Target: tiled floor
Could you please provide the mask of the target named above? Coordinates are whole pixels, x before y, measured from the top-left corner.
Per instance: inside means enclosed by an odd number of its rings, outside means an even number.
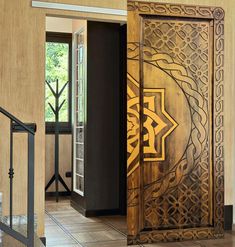
[[[90,247],[97,246],[103,247],[107,247],[111,246],[116,247],[126,246],[126,234],[125,217],[106,217],[90,218],[86,218],[80,214],[70,206],[69,200],[65,200],[58,203],[57,205],[54,201],[46,201],[46,232],[47,246],[60,247],[72,247],[77,246]],[[120,230],[116,229],[117,226]]]
[[[70,206],[69,199],[60,201],[57,205],[53,200],[46,201],[46,232],[47,246],[52,247],[122,247],[126,246],[126,224],[125,217],[116,216],[110,217],[85,218]],[[144,247],[235,247],[235,231],[230,233],[226,233],[225,238],[226,239],[216,240],[196,241],[179,243],[164,243],[160,244],[144,245]]]

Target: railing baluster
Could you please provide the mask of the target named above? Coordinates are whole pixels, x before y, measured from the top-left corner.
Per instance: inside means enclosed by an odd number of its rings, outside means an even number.
[[[10,190],[9,209],[10,225],[6,224],[0,221],[0,229],[6,233],[29,247],[34,247],[34,156],[35,140],[36,124],[25,124],[8,112],[1,107],[0,108],[0,113],[1,113],[10,119],[10,161],[9,168]],[[27,193],[28,191],[27,198],[27,236],[25,236],[19,232],[13,229],[13,181],[14,175],[13,152],[13,134],[17,132],[24,132],[28,133],[28,186]]]
[[[27,212],[28,216],[27,221],[27,231],[28,245],[29,247],[33,247],[34,245],[34,135],[30,133],[28,133],[28,191],[27,208]]]
[[[10,205],[9,204],[10,208],[10,227],[12,228],[13,223],[12,225],[13,218],[12,220],[13,214],[13,180],[14,176],[13,161],[13,131],[12,129],[13,123],[12,119],[10,122],[10,166],[9,171],[8,175],[9,173],[10,185],[10,197],[9,201]]]

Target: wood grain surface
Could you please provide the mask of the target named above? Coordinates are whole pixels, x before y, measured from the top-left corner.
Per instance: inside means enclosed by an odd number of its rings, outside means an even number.
[[[224,11],[220,8],[128,1],[128,83],[127,87],[128,101],[127,111],[128,131],[128,223],[129,243],[146,243],[162,241],[170,241],[223,237],[224,170],[223,133],[223,89],[224,75],[223,71],[224,63]]]

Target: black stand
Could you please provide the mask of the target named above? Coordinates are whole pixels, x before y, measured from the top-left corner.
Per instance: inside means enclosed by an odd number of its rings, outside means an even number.
[[[68,84],[68,82],[64,85],[62,89],[59,92],[59,83],[57,79],[56,81],[56,93],[52,87],[51,88],[50,82],[46,81],[47,84],[55,98],[55,109],[49,102],[49,105],[55,116],[55,151],[54,155],[55,155],[54,163],[54,167],[55,173],[50,180],[46,186],[45,188],[46,192],[47,190],[51,185],[55,180],[56,194],[56,202],[60,201],[59,200],[59,182],[61,183],[68,193],[70,190],[59,173],[59,113],[62,107],[65,102],[65,99],[59,106],[59,99],[64,90]]]

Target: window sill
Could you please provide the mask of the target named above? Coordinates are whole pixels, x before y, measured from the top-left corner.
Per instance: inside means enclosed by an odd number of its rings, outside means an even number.
[[[72,128],[65,123],[61,123],[59,127],[59,134],[68,134],[68,135],[72,134]],[[51,123],[49,124],[50,123],[46,123],[46,135],[54,135],[55,133],[55,125]]]

